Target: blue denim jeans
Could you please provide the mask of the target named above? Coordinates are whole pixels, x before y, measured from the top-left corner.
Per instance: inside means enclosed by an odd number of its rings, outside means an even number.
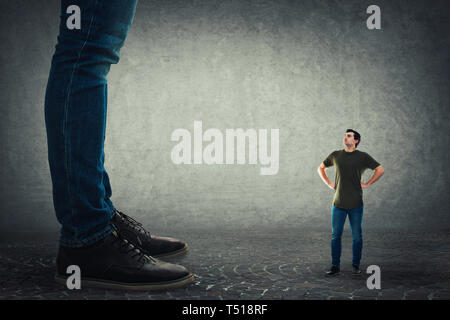
[[[45,121],[47,134],[48,158],[51,177],[53,202],[56,216],[61,226],[60,245],[71,247],[81,247],[89,245],[107,236],[113,230],[109,220],[115,213],[115,208],[110,198],[112,193],[109,178],[104,166],[105,157],[104,145],[107,109],[107,76],[111,65],[119,62],[119,52],[124,43],[133,20],[138,0],[61,0],[59,34],[52,59],[45,97]],[[65,13],[70,5],[77,5],[81,12],[81,29],[68,29],[66,22],[73,12]]]
[[[351,231],[353,240],[352,245],[352,251],[353,255],[352,260],[352,265],[359,265],[361,260],[363,240],[362,235],[362,221],[364,208],[364,204],[356,208],[346,210],[336,207],[333,204],[331,218],[332,228],[331,251],[332,261],[332,265],[339,268],[340,267],[341,247],[341,239],[347,214],[349,218]]]

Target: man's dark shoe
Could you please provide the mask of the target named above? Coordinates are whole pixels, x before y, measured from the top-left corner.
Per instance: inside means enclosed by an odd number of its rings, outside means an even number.
[[[355,275],[361,275],[361,270],[359,269],[359,265],[353,265],[353,270],[352,274]]]
[[[143,228],[142,224],[118,210],[116,210],[116,213],[111,220],[112,223],[119,233],[123,234],[133,244],[142,250],[147,254],[159,259],[162,258],[171,258],[185,253],[189,250],[189,246],[185,243],[179,240],[173,238],[151,235],[148,231]]]
[[[67,277],[71,275],[66,273],[68,265],[76,265],[80,268],[81,280],[81,287],[97,287],[111,289],[143,290],[169,289],[184,285],[193,281],[194,277],[186,268],[182,266],[161,261],[145,254],[133,245],[124,237],[114,231],[105,238],[88,247],[76,248],[72,248],[60,246],[56,260],[57,272],[54,279],[59,283],[66,285]]]
[[[340,273],[340,269],[338,267],[332,266],[329,271],[326,272],[327,277],[328,276],[331,276],[336,275]]]

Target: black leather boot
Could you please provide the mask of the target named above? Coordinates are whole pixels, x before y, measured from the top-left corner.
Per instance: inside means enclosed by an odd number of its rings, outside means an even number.
[[[353,270],[352,274],[355,275],[361,275],[361,270],[359,269],[359,265],[353,265]]]
[[[103,239],[90,246],[79,248],[72,248],[60,246],[56,259],[57,271],[55,278],[56,282],[66,285],[66,278],[71,275],[66,273],[68,265],[76,265],[80,268],[81,278],[81,287],[97,287],[111,289],[142,290],[168,289],[184,285],[193,281],[194,277],[185,267],[178,265],[164,262],[147,255],[133,245],[124,237],[115,231]]]
[[[332,266],[329,271],[326,272],[327,277],[328,276],[331,276],[336,275],[340,273],[340,269],[338,267]]]

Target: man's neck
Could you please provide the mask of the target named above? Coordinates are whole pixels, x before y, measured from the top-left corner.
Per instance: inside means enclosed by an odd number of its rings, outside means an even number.
[[[347,152],[353,152],[356,150],[356,146],[355,148],[354,146],[350,148],[346,146],[344,150]]]

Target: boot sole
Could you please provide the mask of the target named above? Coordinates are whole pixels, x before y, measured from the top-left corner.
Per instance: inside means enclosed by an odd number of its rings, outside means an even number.
[[[162,259],[172,258],[185,254],[191,249],[189,247],[186,243],[185,247],[182,248],[178,250],[167,253],[156,255],[150,255],[153,257],[159,259],[164,258]]]
[[[98,288],[108,289],[125,290],[161,290],[177,288],[193,282],[195,278],[193,274],[190,274],[182,278],[170,281],[150,283],[129,283],[117,282],[109,280],[96,279],[90,278],[81,278],[81,288],[85,287]],[[58,283],[66,286],[67,277],[56,274],[55,277],[55,281]]]

